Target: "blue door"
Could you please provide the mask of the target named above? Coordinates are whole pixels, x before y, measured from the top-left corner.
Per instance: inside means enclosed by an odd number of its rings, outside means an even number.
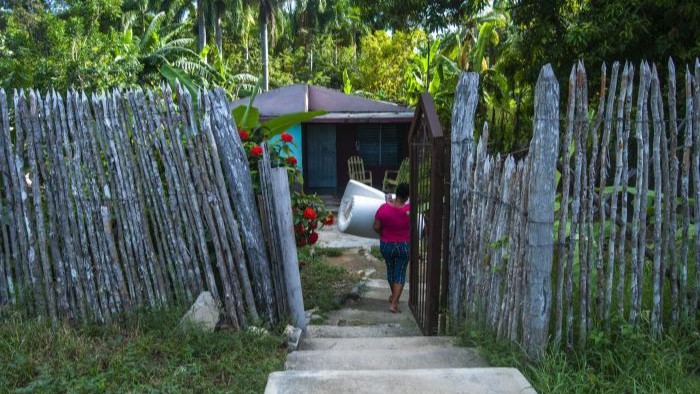
[[[337,188],[336,130],[335,125],[329,124],[309,124],[306,129],[306,137],[305,141],[307,156],[305,159],[306,175],[305,184],[310,188]]]

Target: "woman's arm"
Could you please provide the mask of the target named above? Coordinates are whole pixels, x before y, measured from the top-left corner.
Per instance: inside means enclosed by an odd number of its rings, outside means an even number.
[[[381,232],[382,228],[381,223],[378,219],[375,219],[374,222],[373,228],[375,232],[381,236]]]

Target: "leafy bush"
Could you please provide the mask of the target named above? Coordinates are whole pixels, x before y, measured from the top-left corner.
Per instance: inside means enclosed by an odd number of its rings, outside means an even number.
[[[302,192],[295,192],[292,198],[293,213],[294,217],[295,238],[298,247],[302,247],[308,245],[314,245],[318,240],[319,235],[316,231],[324,226],[333,224],[334,220],[332,213],[327,210],[322,200],[315,194],[306,194]]]
[[[238,132],[247,154],[254,185],[256,189],[260,191],[260,183],[258,171],[258,163],[263,153],[262,145],[266,142],[269,148],[271,166],[279,168],[286,168],[289,174],[290,190],[293,190],[295,184],[303,182],[300,170],[297,165],[298,160],[292,154],[293,136],[285,132],[287,128],[325,113],[325,111],[314,111],[303,113],[294,113],[280,116],[261,123],[259,119],[259,111],[252,106],[252,99],[250,105],[237,107],[233,112],[236,122],[239,126]],[[322,200],[315,194],[311,195],[300,192],[293,192],[292,203],[294,219],[295,237],[297,246],[314,245],[318,240],[318,234],[316,230],[333,223],[334,219],[332,215],[326,208]]]

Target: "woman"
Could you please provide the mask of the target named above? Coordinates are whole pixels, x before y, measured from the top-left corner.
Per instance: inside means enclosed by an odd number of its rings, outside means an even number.
[[[380,236],[380,249],[385,261],[387,269],[387,278],[391,291],[390,301],[391,305],[390,310],[394,313],[399,313],[398,304],[404,286],[409,257],[410,225],[410,208],[407,202],[409,197],[409,185],[401,182],[396,189],[396,198],[387,202],[380,207],[375,215],[374,229]]]

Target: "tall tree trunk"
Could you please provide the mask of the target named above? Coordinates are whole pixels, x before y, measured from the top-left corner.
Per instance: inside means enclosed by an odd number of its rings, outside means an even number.
[[[261,15],[261,48],[262,60],[263,82],[263,90],[268,92],[269,88],[269,76],[268,53],[268,39],[267,35],[268,25],[267,21],[263,15]]]
[[[314,57],[313,46],[310,51],[310,71],[313,76]]]
[[[201,52],[206,44],[206,28],[205,23],[204,4],[204,0],[197,0],[197,15],[198,37],[198,52]]]
[[[216,45],[218,49],[219,53],[223,59],[222,35],[221,19],[224,12],[225,11],[223,2],[218,2],[216,7],[215,26],[215,35]]]

